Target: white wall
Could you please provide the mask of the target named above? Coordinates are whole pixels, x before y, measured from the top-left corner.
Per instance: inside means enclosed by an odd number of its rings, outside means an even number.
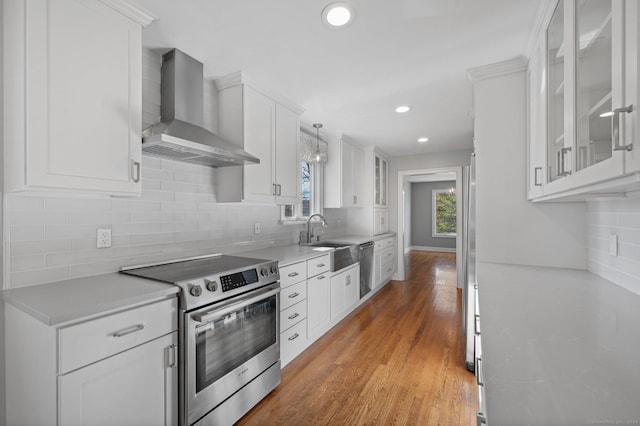
[[[411,237],[412,220],[411,215],[412,183],[405,180],[403,183],[404,199],[404,228],[403,232],[405,237],[403,246],[404,254],[408,252],[412,244]]]
[[[526,115],[525,72],[519,71],[474,82],[476,175],[476,188],[477,210],[476,218],[477,260],[481,261],[546,266],[568,267],[584,269],[586,265],[586,211],[584,203],[531,203],[526,200]]]
[[[389,171],[389,193],[388,197],[389,205],[389,229],[401,236],[403,230],[398,230],[398,172],[403,171],[431,169],[436,169],[459,166],[468,166],[470,162],[470,157],[473,150],[464,150],[462,151],[456,151],[397,157],[390,158]]]
[[[588,270],[601,276],[635,293],[640,295],[640,198],[592,201],[588,203],[587,224],[587,236]],[[616,235],[618,239],[618,256],[611,255],[609,251],[609,243],[610,235]]]

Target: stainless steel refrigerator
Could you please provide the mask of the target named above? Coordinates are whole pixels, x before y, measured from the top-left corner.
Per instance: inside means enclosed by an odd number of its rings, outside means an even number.
[[[475,354],[474,343],[477,284],[476,277],[475,238],[475,216],[476,212],[475,185],[475,154],[471,154],[470,167],[464,169],[463,174],[463,200],[463,231],[464,235],[463,258],[464,271],[463,296],[463,333],[466,337],[466,367],[471,371],[475,371]]]

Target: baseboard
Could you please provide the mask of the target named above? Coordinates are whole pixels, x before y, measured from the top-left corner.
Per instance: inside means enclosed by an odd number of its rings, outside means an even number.
[[[456,252],[456,248],[446,248],[438,247],[418,246],[412,246],[408,249],[411,251],[428,251],[441,252],[454,253]]]

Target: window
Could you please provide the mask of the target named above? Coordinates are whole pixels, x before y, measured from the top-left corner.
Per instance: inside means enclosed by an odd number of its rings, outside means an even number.
[[[293,223],[305,221],[313,214],[318,213],[322,213],[322,198],[323,190],[322,186],[324,164],[327,160],[327,152],[328,148],[326,142],[301,130],[300,138],[299,153],[300,169],[298,190],[299,188],[298,203],[295,205],[286,205],[281,207],[281,223]],[[321,156],[321,160],[318,164],[316,157],[319,150]]]
[[[451,189],[436,189],[432,191],[432,236],[435,237],[452,238],[456,237],[456,195],[455,191],[452,187]]]

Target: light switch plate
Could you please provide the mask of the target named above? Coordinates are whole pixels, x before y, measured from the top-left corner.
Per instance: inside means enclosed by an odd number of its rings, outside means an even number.
[[[609,254],[612,256],[617,256],[618,254],[618,239],[617,235],[613,234],[611,234],[609,238]]]
[[[261,224],[259,223],[255,223],[254,226],[254,234],[260,234],[261,232]]]

